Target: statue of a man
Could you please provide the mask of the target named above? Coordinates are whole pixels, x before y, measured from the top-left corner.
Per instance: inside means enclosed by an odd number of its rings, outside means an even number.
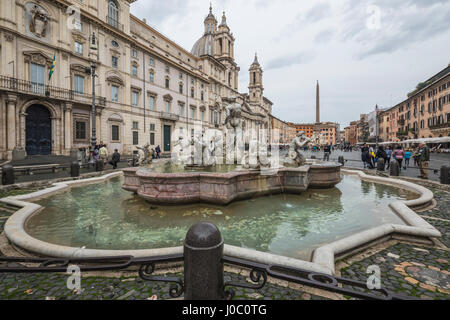
[[[305,146],[311,142],[311,139],[307,137],[303,131],[300,131],[297,136],[298,137],[294,138],[290,145],[289,154],[289,158],[294,161],[297,166],[301,166],[305,164],[306,163],[306,159],[301,152],[301,151]]]

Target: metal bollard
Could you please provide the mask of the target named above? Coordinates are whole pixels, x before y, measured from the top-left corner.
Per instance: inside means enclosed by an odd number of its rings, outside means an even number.
[[[191,227],[186,236],[184,243],[184,300],[220,300],[224,299],[224,265],[222,260],[224,244],[223,239],[219,230],[214,224],[207,222],[199,222]]]
[[[97,159],[99,160],[96,160],[95,164],[95,168],[97,172],[105,170],[104,169],[104,163],[102,159]]]
[[[377,171],[385,171],[385,160],[383,158],[379,158],[377,161]]]
[[[390,175],[393,176],[399,176],[400,172],[400,169],[399,164],[396,160],[392,160],[390,163]]]
[[[338,158],[338,162],[342,164],[343,167],[345,164],[345,160],[343,156],[339,156]]]
[[[441,167],[440,172],[440,180],[441,184],[450,184],[450,166],[447,166],[445,165]]]
[[[78,162],[75,161],[71,163],[71,177],[78,177],[80,174],[80,167]]]
[[[6,165],[2,167],[2,184],[5,185],[11,185],[15,183],[15,181],[14,168],[10,165]]]

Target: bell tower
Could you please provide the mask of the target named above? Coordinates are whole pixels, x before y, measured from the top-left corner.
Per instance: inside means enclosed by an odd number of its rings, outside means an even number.
[[[263,76],[263,71],[258,61],[257,54],[255,54],[255,58],[249,70],[250,74],[249,75],[249,94],[250,102],[255,103],[262,103],[263,93],[264,90],[263,85],[262,74]]]

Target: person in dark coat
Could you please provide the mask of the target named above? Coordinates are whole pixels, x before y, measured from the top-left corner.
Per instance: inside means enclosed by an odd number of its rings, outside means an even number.
[[[160,158],[161,150],[159,145],[158,145],[155,150],[157,155],[158,160]]]
[[[117,163],[120,162],[120,155],[117,149],[115,149],[114,153],[113,153],[111,161],[108,163],[111,164],[113,167],[113,169],[117,169]]]

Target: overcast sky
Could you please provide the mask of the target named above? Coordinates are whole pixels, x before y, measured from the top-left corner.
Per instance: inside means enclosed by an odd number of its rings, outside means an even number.
[[[320,81],[321,95],[321,120],[339,122],[343,128],[351,121],[359,119],[359,114],[373,111],[376,104],[386,108],[404,100],[408,92],[412,91],[418,83],[436,74],[450,63],[450,0],[320,0],[316,1],[296,0],[217,0],[212,2],[213,11],[220,24],[222,12],[226,11],[227,23],[236,38],[235,49],[236,61],[241,68],[239,86],[239,92],[248,92],[248,70],[256,51],[264,72],[264,95],[274,103],[273,114],[283,120],[302,123],[315,122],[315,90],[316,80]],[[139,0],[131,6],[131,13],[140,18],[146,18],[150,25],[189,51],[204,32],[203,20],[208,13],[210,0]]]

